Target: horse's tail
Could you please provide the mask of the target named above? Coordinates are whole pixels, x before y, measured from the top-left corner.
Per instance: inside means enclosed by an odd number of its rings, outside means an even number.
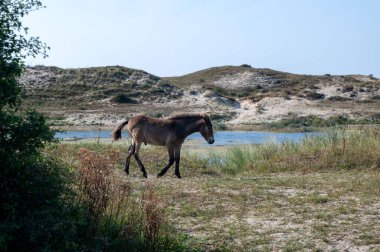
[[[121,137],[121,131],[124,127],[127,123],[128,125],[128,120],[126,120],[124,121],[118,125],[112,133],[112,137],[114,141],[116,141],[120,139]]]

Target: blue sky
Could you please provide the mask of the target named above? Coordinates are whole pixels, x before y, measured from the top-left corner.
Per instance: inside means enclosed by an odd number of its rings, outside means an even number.
[[[144,70],[160,76],[172,76],[185,74],[213,66],[249,64],[258,68],[269,68],[282,71],[304,74],[373,74],[380,78],[380,1],[376,0],[207,0],[107,0],[64,0],[66,1],[44,0],[45,8],[32,13],[24,19],[24,24],[30,28],[30,34],[38,36],[51,47],[48,58],[27,59],[26,63],[30,65],[42,64],[68,68],[115,65],[120,65]]]

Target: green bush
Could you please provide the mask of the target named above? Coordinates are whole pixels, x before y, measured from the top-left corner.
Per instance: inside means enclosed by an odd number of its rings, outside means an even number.
[[[213,129],[216,131],[222,131],[227,129],[227,127],[224,123],[220,122],[216,122],[214,123],[213,124]]]
[[[118,94],[113,97],[112,97],[110,101],[116,103],[125,103],[136,104],[137,102],[137,101],[129,97],[128,96],[128,95],[124,93],[120,93]]]
[[[28,56],[46,55],[47,46],[34,37],[28,37],[26,31],[22,25],[21,18],[29,13],[42,7],[42,3],[38,1],[14,0],[0,1],[0,121],[0,178],[0,251],[28,251],[75,250],[78,238],[79,223],[80,218],[75,218],[79,209],[71,204],[71,191],[67,182],[68,171],[56,161],[46,158],[41,151],[46,143],[53,141],[54,132],[50,130],[45,118],[40,114],[34,111],[20,111],[21,98],[21,88],[18,81],[24,67],[23,60]]]
[[[51,250],[60,251],[74,249],[77,245],[77,232],[79,226],[75,218],[77,210],[70,204],[71,191],[67,187],[64,177],[68,174],[64,166],[59,165],[56,161],[34,156],[30,156],[6,161],[8,169],[1,170],[1,177],[6,179],[1,182],[1,200],[3,203],[1,207],[1,216],[0,235],[1,239],[0,250],[15,251],[42,251]]]
[[[45,157],[41,152],[42,147],[53,140],[54,132],[50,130],[43,116],[33,111],[9,113],[2,111],[0,115],[1,126],[0,143],[0,158],[2,166],[0,170],[0,199],[2,203],[0,209],[0,250],[16,251],[39,250],[63,250],[72,246],[77,227],[75,220],[70,217],[76,209],[69,205],[72,193],[67,183],[68,170],[56,161]]]
[[[241,67],[245,67],[252,68],[251,65],[247,64],[242,64]]]

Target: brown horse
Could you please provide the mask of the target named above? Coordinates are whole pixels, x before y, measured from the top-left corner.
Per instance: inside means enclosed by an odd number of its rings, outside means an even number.
[[[125,172],[129,175],[129,165],[131,157],[133,154],[145,178],[147,178],[147,173],[139,157],[139,150],[142,143],[167,147],[169,155],[169,162],[157,176],[158,177],[163,176],[174,162],[176,162],[175,171],[175,175],[179,178],[181,178],[179,169],[180,155],[181,147],[187,136],[195,132],[199,132],[210,145],[214,143],[213,129],[209,116],[205,114],[180,114],[168,118],[162,119],[153,118],[145,116],[136,116],[119,124],[113,132],[113,138],[115,141],[121,138],[121,131],[124,126],[128,124],[127,129],[132,138],[132,143],[129,148],[127,158],[125,164]]]

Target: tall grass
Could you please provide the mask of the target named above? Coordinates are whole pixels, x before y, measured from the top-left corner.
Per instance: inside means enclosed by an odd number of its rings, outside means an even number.
[[[161,234],[164,230],[163,229],[165,224],[164,207],[165,207],[161,200],[157,195],[154,190],[153,184],[148,184],[142,192],[141,203],[142,212],[144,213],[143,224],[143,229],[144,237],[148,243],[148,248],[153,251],[157,251],[159,248],[161,240]]]
[[[317,137],[308,137],[298,144],[290,142],[279,144],[271,142],[259,145],[234,146],[229,148],[226,155],[220,156],[213,156],[214,161],[209,164],[220,172],[232,175],[248,171],[259,172],[277,172],[315,170],[313,171],[326,170],[358,169],[380,169],[380,130],[376,129],[348,130],[344,128],[332,129]]]
[[[92,152],[85,148],[79,148],[79,156],[80,160],[78,168],[78,202],[86,208],[88,215],[88,217],[94,225],[96,227],[102,216],[106,214],[107,207],[112,199],[112,196],[118,188],[112,187],[113,177],[111,176],[114,165],[113,153],[106,157]]]

